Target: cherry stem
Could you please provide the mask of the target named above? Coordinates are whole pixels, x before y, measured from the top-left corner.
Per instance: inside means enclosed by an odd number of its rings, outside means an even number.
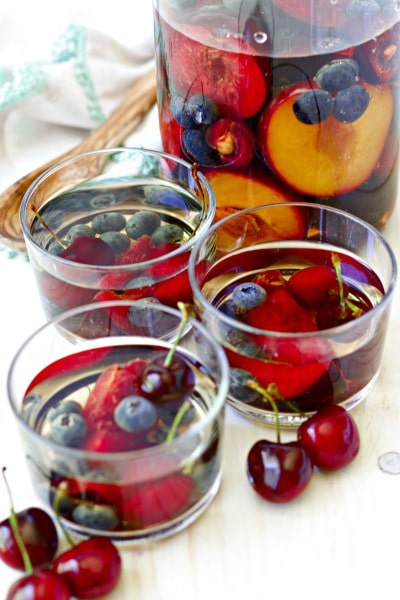
[[[54,498],[53,507],[54,512],[56,516],[57,521],[62,531],[65,538],[70,546],[73,547],[76,545],[69,533],[64,525],[61,520],[59,507],[62,499],[65,495],[68,496],[68,484],[65,480],[57,486]]]
[[[19,550],[21,554],[23,561],[25,571],[28,575],[33,573],[33,568],[31,560],[28,552],[22,537],[20,531],[18,523],[18,518],[14,508],[10,486],[9,485],[5,473],[7,468],[3,466],[2,471],[3,478],[5,483],[10,503],[10,515],[9,520],[12,531]]]
[[[344,290],[342,272],[340,259],[338,255],[333,252],[331,258],[336,275],[339,287],[339,298],[341,310],[341,317],[343,320],[346,316],[346,306],[351,310],[354,316],[360,316],[363,312],[363,310],[350,301],[346,296],[345,298]]]
[[[190,304],[179,302],[178,301],[177,305],[182,314],[182,318],[177,332],[177,335],[168,353],[164,362],[164,367],[169,367],[172,361],[175,352],[181,339],[183,332],[188,320],[193,314],[193,310]]]
[[[260,386],[256,381],[252,380],[248,380],[246,383],[247,386],[261,394],[266,401],[270,404],[273,410],[275,417],[277,440],[278,444],[281,442],[281,438],[280,433],[281,433],[279,417],[279,410],[277,405],[276,400],[283,400],[283,398],[280,394],[277,387],[274,383],[269,384],[266,389]]]
[[[60,246],[65,249],[67,248],[67,244],[64,243],[61,239],[50,227],[46,222],[44,219],[36,209],[31,204],[31,208],[34,214],[43,227],[45,227]]]
[[[190,403],[187,399],[180,407],[176,415],[168,432],[166,439],[167,444],[171,443],[174,438],[176,434],[177,429],[184,415],[190,406]]]

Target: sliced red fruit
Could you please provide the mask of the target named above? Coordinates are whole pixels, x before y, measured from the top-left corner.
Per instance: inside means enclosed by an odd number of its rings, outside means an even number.
[[[103,347],[83,351],[64,357],[53,362],[40,371],[31,382],[26,391],[26,395],[34,388],[41,383],[49,379],[93,365],[104,358],[112,348],[110,347]]]
[[[248,324],[258,328],[273,331],[278,331],[290,333],[307,332],[318,331],[314,320],[307,309],[300,305],[297,301],[285,287],[279,286],[268,294],[264,303],[248,312],[247,319]]]
[[[181,147],[181,137],[183,130],[183,128],[173,116],[169,108],[166,108],[165,102],[159,112],[159,125],[161,138],[164,152],[165,152],[178,157],[182,156]]]
[[[211,124],[207,129],[205,137],[209,146],[213,148],[218,152],[220,161],[224,165],[240,169],[244,169],[250,165],[253,160],[255,153],[255,140],[254,135],[251,129],[245,122],[234,120],[227,118],[222,118]]]
[[[387,83],[393,79],[399,70],[400,60],[400,50],[399,46],[400,26],[397,22],[395,26],[369,41],[359,47],[356,52],[355,58],[359,62],[362,75],[372,83],[378,83],[380,82]]]
[[[314,0],[273,0],[274,4],[291,17],[316,26],[339,27],[343,25],[349,18],[346,12],[346,8],[350,0],[336,0],[335,2],[325,1],[320,2],[316,5]]]
[[[123,430],[115,424],[114,420],[108,417],[106,417],[96,421],[95,425],[90,428],[86,437],[83,447],[88,451],[104,453],[111,452],[122,452],[135,449],[142,448],[146,445],[144,436],[139,435],[127,432]]]
[[[66,310],[89,303],[92,301],[95,291],[92,289],[86,287],[82,287],[70,284],[60,279],[58,279],[46,272],[43,272],[38,275],[39,279],[39,285],[42,294],[50,303],[54,304],[62,310]]]
[[[177,243],[166,243],[156,247],[152,253],[152,259],[156,259],[165,256],[165,260],[162,261],[150,268],[149,275],[157,279],[164,279],[169,277],[180,271],[187,266],[189,256],[188,252],[171,257],[167,257],[167,255],[178,249],[181,245]]]
[[[91,265],[99,265],[110,266],[114,264],[115,259],[114,254],[110,246],[100,238],[87,236],[81,236],[74,239],[72,243],[58,255],[59,257],[71,261]]]
[[[271,384],[275,384],[283,398],[289,399],[304,393],[315,384],[316,384],[321,377],[325,375],[329,366],[329,362],[320,362],[316,361],[303,364],[294,364],[262,360],[255,359],[226,349],[230,365],[233,367],[241,368],[250,371],[262,387],[266,388]]]
[[[130,496],[125,498],[123,506],[123,510],[122,519],[136,528],[141,529],[159,523],[164,523],[176,517],[184,511],[189,505],[194,488],[194,482],[189,476],[181,474],[174,474],[161,479],[144,482],[133,487]]]
[[[270,209],[265,213],[258,211],[259,219],[252,215],[243,216],[243,221],[236,220],[236,229],[231,231],[232,223],[226,226],[223,231],[219,231],[218,244],[223,246],[225,238],[228,247],[234,237],[245,229],[247,238],[253,234],[255,243],[262,236],[263,240],[274,239],[294,239],[303,238],[305,234],[305,224],[299,211],[293,206],[289,206],[290,202],[300,198],[296,195],[265,173],[257,172],[250,175],[226,170],[208,171],[206,176],[213,188],[216,198],[217,209],[216,214],[216,221],[242,209],[263,204],[288,203],[287,207]]]
[[[365,82],[359,82],[368,92],[370,99],[368,107],[358,119],[351,123],[340,123],[331,115],[321,123],[311,125],[300,122],[294,113],[293,104],[300,95],[315,86],[305,81],[284,88],[278,92],[264,110],[259,121],[258,130],[260,148],[263,159],[280,180],[305,195],[330,197],[345,193],[357,188],[370,177],[384,148],[392,119],[394,102],[391,88],[387,85],[373,86]]]
[[[130,247],[117,258],[116,263],[118,265],[137,264],[151,259],[152,253],[154,249],[151,239],[151,237],[147,235],[142,235],[139,239],[132,243]]]
[[[137,358],[130,361],[122,367],[118,364],[109,366],[106,370],[101,373],[89,395],[83,411],[88,427],[96,427],[97,422],[113,418],[113,413],[116,406],[124,397],[138,392],[137,380],[139,374],[146,364],[145,360]]]
[[[165,48],[170,50],[173,55],[173,59],[169,61],[169,78],[173,86],[184,98],[196,94],[202,94],[208,97],[217,107],[221,116],[241,118],[247,118],[256,114],[264,104],[270,85],[268,73],[269,69],[260,67],[258,60],[252,54],[252,50],[244,40],[231,36],[228,40],[227,36],[217,37],[206,28],[199,25],[192,25],[185,28],[186,35],[171,29],[165,29]],[[226,45],[230,46],[225,50],[219,49],[218,46]],[[202,39],[202,44],[195,40]]]
[[[327,266],[314,265],[298,271],[292,275],[288,282],[288,288],[290,292],[301,305],[309,309],[316,309],[327,297],[330,290],[334,288],[337,297],[337,278],[335,270]]]
[[[98,503],[104,502],[112,506],[118,507],[122,504],[121,487],[115,483],[108,483],[101,481],[97,481],[74,478],[54,476],[50,483],[61,500],[63,494],[74,500],[85,500]]]

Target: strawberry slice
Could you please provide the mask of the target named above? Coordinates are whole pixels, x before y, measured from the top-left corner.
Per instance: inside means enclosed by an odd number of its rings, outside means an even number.
[[[249,311],[247,318],[248,324],[261,329],[291,333],[308,332],[316,331],[317,329],[315,322],[309,311],[299,304],[286,287],[280,286],[268,293],[265,303]]]
[[[111,452],[122,452],[130,450],[142,448],[146,446],[144,435],[127,432],[117,426],[113,419],[109,418],[104,418],[96,421],[95,425],[90,428],[84,443],[84,449],[88,451],[104,453]]]
[[[162,523],[170,520],[176,517],[186,509],[190,502],[194,487],[194,482],[189,476],[178,473],[156,480],[146,481],[133,487],[130,495],[125,498],[122,509],[122,519],[135,527],[139,529],[151,526],[157,523]]]
[[[287,399],[304,393],[322,377],[328,369],[332,358],[332,351],[330,345],[324,338],[316,336],[296,336],[295,333],[312,333],[318,330],[312,315],[296,301],[285,286],[278,286],[269,293],[264,304],[249,311],[247,321],[251,326],[277,332],[294,333],[293,338],[258,335],[254,337],[255,343],[261,347],[268,358],[264,360],[258,360],[241,354],[229,353],[229,358],[233,366],[249,370],[264,388],[272,383],[276,384],[281,395]]]
[[[104,358],[112,348],[110,347],[103,347],[83,351],[66,356],[51,363],[38,373],[28,386],[26,393],[27,394],[38,385],[43,382],[48,380],[70,372],[77,371],[86,367],[93,365]]]
[[[109,419],[113,419],[114,410],[118,403],[126,396],[139,392],[139,388],[137,383],[139,374],[147,363],[144,359],[135,358],[122,367],[118,364],[109,366],[99,377],[90,393],[84,408],[84,415],[89,428],[96,427],[96,423]]]
[[[321,265],[314,265],[301,270],[292,275],[288,282],[288,288],[290,292],[299,303],[304,307],[310,309],[317,309],[322,302],[326,299],[331,289],[334,289],[336,295],[337,286],[338,282],[336,273],[334,269],[330,267]]]
[[[151,237],[147,235],[143,235],[133,243],[131,245],[127,250],[120,255],[116,261],[115,265],[137,264],[151,259],[154,248],[151,239]]]

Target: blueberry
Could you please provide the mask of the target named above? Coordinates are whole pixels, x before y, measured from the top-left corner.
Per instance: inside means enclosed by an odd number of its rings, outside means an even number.
[[[86,502],[77,505],[72,512],[72,517],[75,522],[89,528],[99,530],[113,530],[117,526],[119,521],[114,507],[106,505],[95,504]]]
[[[65,235],[65,239],[69,244],[73,242],[76,238],[84,236],[90,237],[94,237],[95,233],[92,228],[88,225],[84,224],[75,224],[69,228]]]
[[[375,0],[351,0],[346,9],[347,14],[351,17],[367,17],[374,16],[380,13],[381,9],[379,2]]]
[[[336,96],[334,102],[333,115],[336,120],[343,123],[351,123],[357,120],[365,111],[369,105],[370,97],[368,91],[362,85],[354,85],[339,92]]]
[[[325,90],[313,89],[315,90],[309,90],[300,95],[295,101],[293,105],[293,110],[298,120],[305,124],[317,124],[322,122],[327,119],[332,112],[334,104],[333,97]]]
[[[92,221],[92,226],[93,230],[97,233],[102,233],[110,231],[120,231],[124,228],[126,224],[126,220],[124,216],[117,212],[109,212],[107,213],[101,213],[95,216]]]
[[[171,100],[171,106],[170,104],[171,111],[173,115],[176,120],[181,126],[185,128],[189,128],[194,126],[191,116],[186,109],[185,99],[180,96],[176,96],[174,95]]]
[[[215,104],[206,96],[202,94],[197,94],[185,99],[174,96],[171,102],[171,110],[175,118],[182,127],[189,128],[211,125],[210,124],[217,119],[218,113]]]
[[[235,305],[241,310],[247,311],[263,304],[267,295],[265,290],[257,284],[250,282],[237,284],[232,293],[232,299]]]
[[[58,255],[69,245],[67,241],[65,240],[61,240],[61,242],[65,244],[63,246],[59,241],[54,239],[53,241],[52,239],[47,249],[49,253],[54,255]]]
[[[148,400],[139,396],[132,395],[124,398],[116,407],[114,411],[114,419],[118,426],[122,429],[129,432],[139,432],[150,428],[157,421],[157,412],[153,404]]]
[[[66,400],[61,400],[52,405],[49,409],[46,416],[49,421],[53,421],[58,415],[63,414],[67,414],[74,413],[82,416],[82,408],[80,404],[76,401],[71,399]]]
[[[159,186],[147,186],[145,189],[145,198],[146,204],[158,207],[159,206],[179,210],[187,210],[188,205],[188,201],[183,194],[181,194],[171,189]],[[177,174],[177,179],[179,179],[179,174]]]
[[[209,166],[217,163],[218,156],[217,152],[208,145],[202,131],[198,129],[185,129],[182,134],[181,143],[182,143],[182,147],[187,157],[192,161],[201,164],[199,165]]]
[[[101,193],[97,194],[93,197],[91,197],[89,203],[92,208],[105,208],[120,203],[123,199],[114,193],[108,192],[110,193]]]
[[[130,238],[125,234],[119,231],[109,231],[102,233],[99,237],[108,244],[116,255],[120,254],[128,249],[130,245]]]
[[[133,239],[137,239],[144,235],[150,235],[160,226],[161,222],[160,216],[156,213],[151,211],[142,211],[134,213],[128,220],[125,229],[128,236]]]
[[[190,97],[187,101],[185,107],[186,110],[190,116],[193,123],[197,126],[208,126],[218,118],[218,112],[216,106],[208,97],[201,94],[197,94]]]
[[[329,92],[337,92],[347,88],[354,84],[357,80],[359,75],[359,70],[358,63],[352,59],[337,59],[326,64],[318,70],[315,76],[316,83],[323,89]]]
[[[237,315],[237,307],[233,301],[232,298],[228,298],[222,303],[218,306],[218,310],[224,314],[230,317],[235,318]]]
[[[178,242],[182,240],[184,232],[182,228],[176,224],[168,223],[157,228],[151,236],[152,242],[154,246],[158,246],[162,244]]]
[[[50,431],[51,439],[57,443],[69,447],[79,447],[85,438],[87,430],[87,426],[84,418],[81,414],[75,413],[67,413],[59,413],[51,422]]]
[[[229,391],[228,393],[236,399],[247,403],[254,402],[262,398],[261,394],[247,386],[247,382],[254,379],[253,375],[249,371],[239,368],[231,368],[229,378]]]

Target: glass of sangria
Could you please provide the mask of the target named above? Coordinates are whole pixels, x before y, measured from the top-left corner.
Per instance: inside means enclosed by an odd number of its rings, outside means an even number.
[[[191,316],[192,305],[180,304],[179,310],[142,301],[121,301],[86,304],[65,312],[43,326],[29,337],[14,357],[8,373],[8,394],[18,425],[34,488],[39,498],[78,536],[103,535],[118,541],[140,542],[165,537],[186,527],[202,514],[217,494],[220,485],[224,403],[228,385],[228,364],[224,352],[199,321]],[[78,328],[73,339],[62,334],[71,319],[96,323],[96,338],[86,337],[87,327]],[[134,324],[126,333],[114,327],[113,318],[122,305],[132,314]]]
[[[177,158],[155,151],[137,148],[108,148],[82,154],[62,162],[47,171],[33,183],[23,198],[20,213],[23,234],[30,262],[34,270],[43,307],[47,317],[52,318],[66,310],[91,302],[151,297],[169,306],[176,306],[177,301],[189,302],[192,298],[187,271],[188,256],[195,240],[213,221],[215,210],[215,199],[207,179],[190,164]]]
[[[237,207],[244,208],[268,202],[293,201],[313,201],[349,211],[380,228],[392,213],[397,195],[398,183],[400,40],[400,13],[397,0],[154,0],[155,42],[157,63],[159,122],[164,150],[198,164],[213,186],[216,196],[217,216],[222,217]]]
[[[382,361],[386,333],[397,272],[396,260],[389,245],[377,229],[350,213],[322,205],[307,203],[281,203],[262,205],[240,211],[217,222],[196,243],[189,262],[189,275],[193,290],[194,302],[199,318],[224,347],[230,364],[229,403],[243,414],[254,419],[274,423],[278,412],[282,426],[296,426],[308,416],[326,404],[338,404],[350,409],[366,397],[377,379]]]

